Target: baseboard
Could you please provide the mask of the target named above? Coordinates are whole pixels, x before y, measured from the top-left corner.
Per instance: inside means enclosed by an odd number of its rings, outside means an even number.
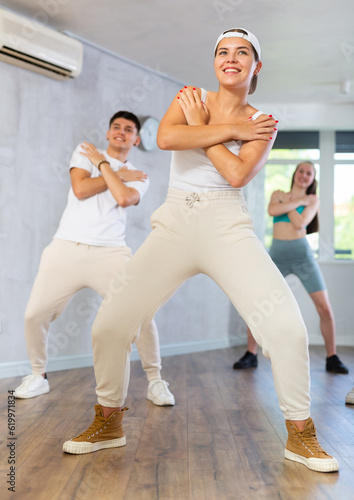
[[[170,356],[221,349],[230,347],[230,342],[229,338],[225,336],[224,338],[193,342],[165,345],[160,346],[161,357],[165,357]],[[93,358],[92,354],[82,355],[64,356],[49,359],[48,363],[47,372],[51,372],[74,369],[93,366]],[[23,361],[3,363],[0,364],[0,379],[14,377],[22,377],[31,373],[31,367],[27,359]],[[132,361],[140,359],[134,345],[131,357]]]
[[[354,347],[354,336],[342,335],[341,335],[337,333],[336,338],[336,346],[339,347]],[[318,334],[312,334],[310,335],[309,336],[309,345],[312,346],[319,346],[324,345],[324,341],[322,335]]]
[[[240,339],[229,337],[225,334],[224,338],[213,339],[202,341],[190,342],[160,346],[161,357],[165,357],[198,352],[221,349],[225,349],[233,346],[240,345]],[[48,363],[47,372],[51,372],[74,369],[93,366],[93,357],[91,353],[86,355],[76,355],[51,358]],[[30,373],[31,369],[28,360],[15,362],[3,363],[0,364],[0,379],[14,377],[24,376]],[[354,347],[354,338],[348,339],[347,336],[337,336],[337,347],[343,346]],[[323,345],[323,340],[322,336],[314,336],[310,338],[310,345]],[[131,357],[132,361],[140,359],[134,345]],[[243,339],[242,345],[246,345],[246,339]]]

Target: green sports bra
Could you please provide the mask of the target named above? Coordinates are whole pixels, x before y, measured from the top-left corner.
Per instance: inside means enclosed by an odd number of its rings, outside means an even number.
[[[290,223],[291,222],[289,218],[287,213],[285,213],[278,216],[274,216],[273,219],[273,223],[282,222],[286,222]],[[306,206],[300,206],[296,208],[296,211],[300,214],[302,213],[305,207]]]

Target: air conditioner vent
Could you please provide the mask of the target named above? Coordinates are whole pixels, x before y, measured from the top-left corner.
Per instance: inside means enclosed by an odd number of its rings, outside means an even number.
[[[3,46],[0,50],[0,60],[7,62],[13,62],[13,59],[16,59],[24,68],[27,64],[30,70],[35,68],[48,70],[48,71],[52,72],[60,77],[60,79],[73,78],[72,71],[66,69],[51,63],[48,63],[38,58],[29,55],[11,48],[12,47]]]
[[[83,55],[83,48],[82,43],[69,36],[65,35],[47,27],[34,22],[4,9],[0,8],[0,60],[48,76],[57,80],[64,80],[77,77],[80,73],[82,69]]]

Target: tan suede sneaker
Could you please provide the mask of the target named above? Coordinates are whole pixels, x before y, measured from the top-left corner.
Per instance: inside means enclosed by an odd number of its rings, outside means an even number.
[[[124,414],[128,409],[126,407],[120,411],[114,412],[107,418],[103,418],[103,411],[101,405],[97,404],[95,407],[96,416],[93,422],[86,430],[76,437],[68,441],[63,444],[63,451],[72,454],[83,454],[92,452],[107,448],[121,447],[126,445],[126,439],[124,433],[123,434],[122,422]]]
[[[339,470],[339,464],[336,459],[323,450],[316,437],[316,430],[312,419],[308,418],[304,429],[301,433],[292,421],[287,420],[286,425],[288,432],[288,439],[285,450],[285,458],[294,461],[301,463],[308,467],[309,469],[320,472],[331,472]]]

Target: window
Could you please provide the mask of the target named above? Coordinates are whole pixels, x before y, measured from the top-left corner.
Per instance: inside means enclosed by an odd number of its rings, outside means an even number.
[[[335,259],[354,259],[354,132],[336,132],[336,142],[334,158],[334,235]]]
[[[267,211],[269,202],[272,192],[278,189],[289,191],[292,175],[298,163],[309,160],[315,164],[316,172],[316,178],[318,182],[317,194],[322,193],[320,215],[320,232],[308,235],[307,238],[315,254],[324,260],[354,260],[354,132],[346,131],[305,132],[301,131],[280,131],[270,155],[264,172],[265,178],[265,213],[266,223],[264,241],[265,245],[268,249],[272,240],[273,222]]]

